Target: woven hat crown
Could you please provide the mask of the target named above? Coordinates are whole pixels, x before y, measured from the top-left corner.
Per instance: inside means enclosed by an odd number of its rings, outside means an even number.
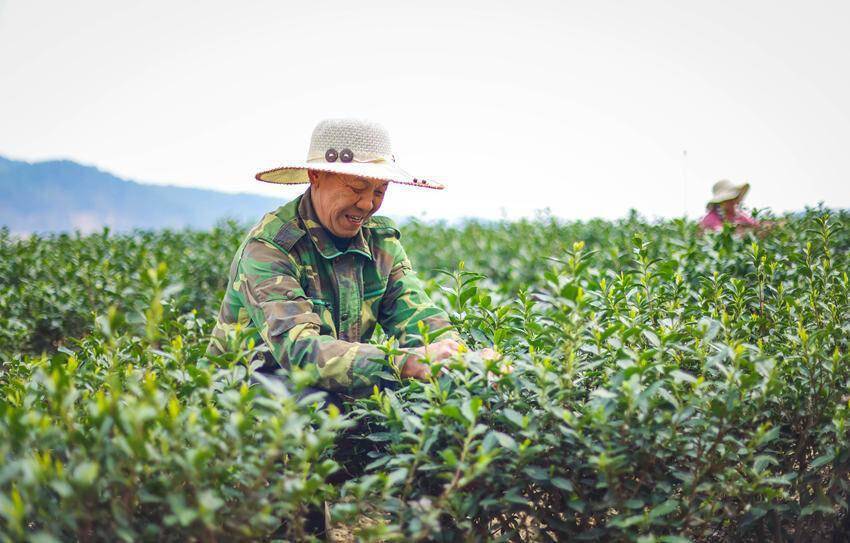
[[[329,150],[333,150],[337,153],[347,150],[351,151],[355,162],[393,161],[391,141],[388,132],[379,123],[357,119],[327,119],[318,123],[312,134],[308,157],[308,161],[324,161]]]
[[[712,188],[713,196],[710,201],[712,203],[719,203],[736,198],[743,198],[748,191],[750,186],[747,182],[738,186],[727,179],[721,179],[714,184]]]
[[[260,172],[255,176],[259,181],[282,184],[297,184],[310,182],[308,171],[318,171],[357,176],[426,188],[439,190],[446,187],[440,183],[415,177],[399,166],[393,153],[389,133],[379,124],[371,121],[359,119],[326,119],[318,123],[312,132],[307,161],[291,161],[277,168]]]
[[[726,179],[721,179],[714,184],[712,188],[713,195],[722,194],[731,192],[736,191],[738,187],[731,182],[730,180]]]

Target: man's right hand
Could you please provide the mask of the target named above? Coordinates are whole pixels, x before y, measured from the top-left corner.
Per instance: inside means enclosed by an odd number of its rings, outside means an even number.
[[[430,378],[430,371],[428,366],[419,361],[427,357],[433,362],[443,360],[449,358],[458,352],[460,345],[458,342],[452,339],[444,339],[428,345],[427,352],[425,347],[419,347],[410,350],[410,354],[407,356],[400,375],[405,378],[414,378],[419,380],[426,381]]]

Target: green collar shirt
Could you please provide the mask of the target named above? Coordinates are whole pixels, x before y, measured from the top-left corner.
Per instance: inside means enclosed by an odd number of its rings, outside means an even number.
[[[397,337],[401,347],[414,347],[422,344],[418,329],[420,321],[432,331],[450,326],[446,313],[431,301],[413,270],[400,241],[400,232],[389,218],[373,216],[365,223],[343,252],[338,249],[316,215],[308,189],[304,194],[265,216],[250,231],[238,249],[231,264],[228,284],[208,351],[213,356],[234,348],[232,330],[253,328],[255,342],[268,345],[267,363],[284,368],[314,364],[318,369],[320,387],[328,390],[349,392],[376,384],[380,373],[386,369],[386,355],[377,347],[368,343],[378,323],[388,336]]]

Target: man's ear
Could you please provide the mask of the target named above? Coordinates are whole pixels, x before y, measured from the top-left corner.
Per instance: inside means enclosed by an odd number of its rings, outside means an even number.
[[[307,170],[309,181],[311,186],[315,186],[318,182],[319,178],[318,172],[314,170]]]

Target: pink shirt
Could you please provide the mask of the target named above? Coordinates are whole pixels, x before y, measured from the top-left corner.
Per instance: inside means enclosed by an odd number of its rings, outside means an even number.
[[[754,226],[758,226],[759,223],[748,214],[740,210],[736,209],[734,214],[731,218],[725,219],[718,208],[714,207],[708,211],[706,215],[701,220],[699,224],[702,229],[709,230],[721,230],[723,227],[724,220],[734,225]]]

